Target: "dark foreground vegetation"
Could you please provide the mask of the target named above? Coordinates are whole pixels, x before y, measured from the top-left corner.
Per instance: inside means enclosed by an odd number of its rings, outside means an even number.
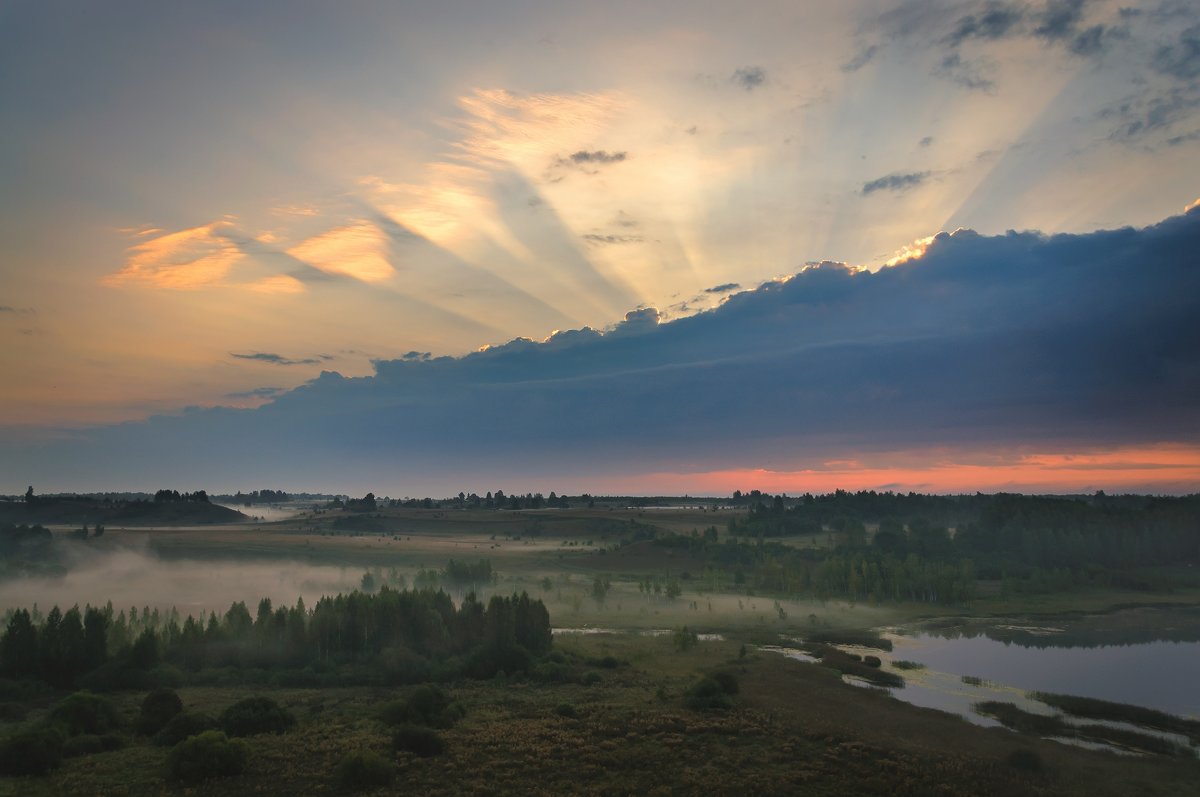
[[[682,648],[669,638],[565,639],[548,652],[566,678],[551,681],[530,673],[402,687],[364,686],[325,688],[190,685],[174,690],[123,690],[105,695],[81,693],[28,700],[23,721],[4,721],[0,761],[49,762],[41,775],[30,766],[0,779],[0,794],[59,795],[402,793],[427,794],[815,794],[1171,795],[1187,793],[1200,773],[1196,762],[1180,758],[1128,759],[973,726],[949,715],[914,708],[873,691],[846,686],[828,670],[770,654],[740,651],[737,643],[705,643]],[[184,718],[194,731],[172,742],[161,735]],[[163,729],[151,734],[151,728],[173,712]]]

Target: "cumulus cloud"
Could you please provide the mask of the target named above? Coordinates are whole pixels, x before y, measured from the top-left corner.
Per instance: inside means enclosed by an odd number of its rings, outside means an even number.
[[[767,79],[766,71],[761,66],[749,66],[739,68],[734,72],[730,79],[734,83],[749,92],[759,87],[765,83]]]
[[[237,359],[255,361],[278,365],[290,366],[299,365],[314,365],[332,359],[329,355],[319,355],[315,357],[301,358],[289,358],[276,353],[263,352],[235,353],[231,352],[230,356]]]
[[[887,175],[864,183],[861,189],[861,194],[865,196],[880,191],[885,191],[903,192],[923,184],[930,176],[932,172],[924,171],[922,172],[900,173]]]
[[[1050,450],[1200,441],[1200,349],[1195,344],[1196,297],[1200,295],[1200,207],[1150,227],[1047,236],[1031,231],[989,237],[965,230],[933,237],[920,256],[874,273],[830,262],[731,296],[715,309],[667,322],[653,307],[636,310],[610,330],[579,329],[556,333],[543,342],[520,339],[464,356],[375,361],[372,377],[346,378],[330,371],[254,410],[215,409],[74,433],[70,440],[0,456],[0,476],[14,483],[81,478],[104,451],[107,471],[122,482],[235,483],[270,473],[278,480],[315,486],[333,478],[399,486],[439,474],[449,482],[501,470],[516,483],[522,474],[623,472],[659,469],[795,466],[798,457],[853,458],[860,451],[1043,445]],[[278,356],[255,352],[246,358],[271,362]]]

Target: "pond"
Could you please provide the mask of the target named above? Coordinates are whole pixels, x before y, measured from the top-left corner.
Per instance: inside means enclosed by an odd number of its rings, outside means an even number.
[[[923,705],[961,712],[961,696],[975,701],[987,699],[1011,699],[1011,692],[1040,691],[1083,696],[1146,707],[1191,718],[1200,717],[1200,642],[1167,640],[1083,647],[1026,646],[985,636],[954,636],[924,632],[909,635],[893,633],[887,634],[894,646],[888,660],[908,660],[924,664],[926,669],[902,671],[908,684],[897,697]],[[963,682],[961,676],[982,680],[978,685]]]
[[[1165,609],[1136,609],[1102,615],[1040,620],[953,620],[912,627],[885,629],[881,635],[893,646],[891,652],[851,645],[836,645],[847,652],[880,657],[883,669],[903,676],[905,685],[887,690],[897,699],[919,706],[955,713],[976,724],[990,727],[1002,724],[988,711],[978,710],[979,703],[1010,704],[1020,713],[1059,718],[1051,737],[1068,743],[1123,752],[1143,752],[1154,749],[1123,733],[1154,737],[1176,748],[1176,754],[1195,753],[1200,746],[1200,724],[1194,722],[1187,728],[1157,723],[1137,725],[1113,717],[1071,716],[1038,699],[1037,692],[1076,696],[1151,709],[1195,721],[1200,716],[1200,606]],[[764,648],[802,660],[810,660],[794,648]],[[1113,729],[1117,742],[1095,738],[1107,735],[1101,726]],[[869,687],[868,682],[845,675],[846,682]]]

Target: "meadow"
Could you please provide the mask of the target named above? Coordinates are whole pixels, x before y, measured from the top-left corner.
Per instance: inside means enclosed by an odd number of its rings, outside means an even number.
[[[1007,729],[977,727],[952,714],[911,706],[878,689],[847,684],[842,673],[868,678],[881,671],[868,660],[877,628],[1039,609],[1047,615],[1197,600],[1188,585],[1161,592],[1105,587],[999,597],[983,593],[967,602],[939,603],[787,595],[755,587],[750,568],[719,566],[696,541],[713,527],[718,545],[749,515],[746,507],[635,507],[597,502],[594,507],[510,511],[392,507],[364,514],[300,504],[283,520],[199,526],[109,528],[103,537],[79,543],[66,525],[51,530],[74,545],[65,575],[0,581],[4,606],[114,606],[131,638],[150,627],[158,636],[164,664],[142,680],[99,692],[115,713],[109,730],[44,774],[0,777],[0,795],[327,793],[530,794],[776,794],[1180,794],[1200,779],[1200,763],[1192,755],[1124,755],[1075,747]],[[472,591],[481,599],[525,593],[544,604],[555,631],[550,649],[506,670],[434,661],[431,669],[374,669],[373,659],[298,670],[223,653],[224,659],[190,667],[175,655],[169,625],[174,614],[228,630],[230,603],[245,602],[250,616],[261,597],[282,610],[300,600],[312,608],[324,594],[444,589],[458,605]],[[155,687],[177,693],[184,714],[216,718],[249,697],[268,697],[295,720],[283,732],[254,734],[237,743],[245,760],[239,774],[189,781],[176,774],[171,751],[143,729],[142,704]],[[0,738],[52,724],[73,688],[6,679],[0,697]],[[382,707],[403,703],[432,680],[459,713],[413,730],[408,713],[400,727]],[[752,544],[829,554],[844,542],[839,534],[825,527],[815,533],[766,537]],[[822,665],[798,662],[764,648],[781,644],[801,646],[823,659]],[[436,755],[399,737],[436,735]]]

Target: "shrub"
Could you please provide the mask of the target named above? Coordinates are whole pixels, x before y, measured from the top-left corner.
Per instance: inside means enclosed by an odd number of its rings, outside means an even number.
[[[19,722],[25,719],[27,712],[24,706],[18,703],[8,702],[0,703],[0,721],[6,721]]]
[[[141,732],[149,736],[158,732],[173,718],[181,713],[183,708],[182,701],[174,690],[167,688],[160,688],[149,692],[142,702],[138,725]]]
[[[900,659],[892,662],[892,666],[901,670],[918,670],[925,669],[925,664],[909,660]]]
[[[79,757],[104,752],[104,746],[100,736],[89,734],[81,734],[68,739],[64,742],[62,750],[63,757],[68,758]]]
[[[739,691],[739,683],[736,676],[731,672],[723,670],[712,673],[712,678],[719,684],[723,692],[728,695],[736,695]]]
[[[153,743],[160,746],[173,747],[187,738],[206,731],[218,729],[219,725],[215,719],[208,715],[200,712],[187,712],[178,714],[169,720],[152,738]]]
[[[562,703],[555,707],[555,713],[559,716],[572,719],[578,719],[578,713],[573,705],[566,703]]]
[[[586,686],[592,686],[602,682],[602,677],[598,672],[592,671],[587,671],[581,678],[581,683]]]
[[[1036,752],[1026,749],[1018,749],[1009,754],[1007,758],[1008,764],[1014,768],[1025,771],[1034,772],[1042,770],[1042,759]]]
[[[222,714],[220,720],[221,727],[231,736],[247,736],[265,733],[283,733],[295,724],[295,718],[290,712],[282,708],[272,699],[264,697],[251,697],[238,702],[226,709]]]
[[[237,775],[245,770],[248,754],[248,745],[240,740],[230,739],[222,732],[210,730],[184,740],[174,747],[169,754],[167,762],[171,776],[184,782],[195,783],[214,778]]]
[[[689,688],[685,696],[685,706],[693,710],[726,709],[732,707],[732,699],[725,691],[717,680],[709,676],[704,676]]]
[[[356,790],[390,785],[395,777],[395,765],[376,752],[360,750],[349,753],[341,759],[336,770],[336,780],[343,789]]]
[[[403,724],[396,728],[393,734],[393,745],[396,750],[411,752],[421,757],[432,757],[443,753],[445,749],[445,743],[441,736],[429,728],[413,724]]]
[[[882,662],[879,657],[871,655],[866,655],[863,659],[863,663],[868,666],[876,668],[881,667]]]
[[[81,691],[70,695],[58,703],[51,711],[49,717],[51,722],[62,727],[68,736],[83,734],[102,734],[119,727],[120,719],[115,707],[109,700],[85,691]]]
[[[59,766],[63,755],[63,735],[57,729],[45,727],[21,731],[10,736],[0,743],[0,773],[7,775],[41,775]]]
[[[389,702],[380,709],[379,716],[384,723],[390,725],[415,724],[438,728],[450,728],[466,714],[460,704],[453,702],[445,692],[436,686],[426,685],[417,688],[406,699]]]

